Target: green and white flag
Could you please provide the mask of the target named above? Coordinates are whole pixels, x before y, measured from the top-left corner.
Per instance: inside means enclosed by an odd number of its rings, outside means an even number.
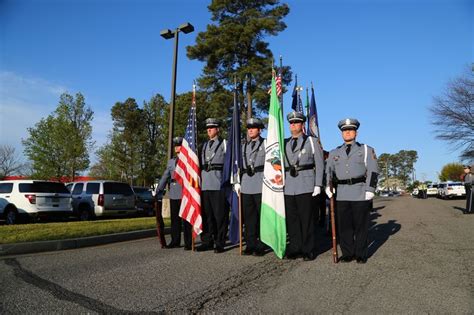
[[[283,157],[284,151],[284,139],[282,109],[279,104],[276,88],[275,77],[272,77],[271,92],[266,147],[262,193],[261,215],[260,222],[260,237],[261,241],[270,246],[278,257],[282,259],[286,249],[286,222],[284,196],[284,161]]]

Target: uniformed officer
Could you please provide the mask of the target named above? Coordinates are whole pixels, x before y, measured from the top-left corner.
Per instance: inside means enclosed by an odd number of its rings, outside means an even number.
[[[226,148],[226,140],[219,137],[219,130],[220,124],[218,120],[213,118],[208,118],[205,122],[209,140],[203,144],[200,156],[201,169],[202,189],[201,199],[203,222],[203,232],[201,235],[202,244],[197,249],[197,251],[204,251],[214,249],[214,253],[223,253],[227,234],[229,210],[225,197],[225,192],[221,188],[221,181]]]
[[[472,166],[466,165],[464,167],[464,173],[465,171],[464,179],[464,183],[466,194],[466,208],[464,212],[464,214],[473,214],[474,212],[474,204],[473,191],[472,187],[474,182],[474,176],[472,173],[472,168],[474,167],[474,163]]]
[[[166,246],[169,248],[179,247],[181,242],[181,230],[184,223],[184,236],[185,250],[190,250],[192,243],[192,227],[190,223],[179,217],[179,213],[182,196],[182,190],[181,185],[176,182],[175,175],[175,170],[183,138],[181,137],[175,137],[173,141],[175,153],[175,157],[174,157],[168,161],[165,171],[157,187],[156,191],[157,195],[162,194],[167,184],[169,187],[170,210],[171,216],[171,242]]]
[[[285,140],[285,185],[284,190],[285,198],[286,218],[289,241],[286,252],[287,259],[294,259],[302,255],[305,261],[314,260],[316,256],[315,239],[315,229],[314,225],[316,221],[314,216],[318,216],[317,203],[317,197],[321,191],[324,167],[323,153],[319,143],[314,137],[303,134],[303,128],[306,118],[302,113],[296,112],[290,112],[287,117],[290,124],[291,137]]]
[[[356,142],[357,131],[360,125],[358,119],[344,119],[339,122],[338,126],[342,133],[344,144],[331,151],[328,158],[326,170],[327,174],[327,182],[332,182],[337,185],[336,205],[337,211],[338,234],[340,238],[339,242],[342,252],[341,262],[349,262],[356,259],[358,263],[366,263],[368,252],[369,201],[373,199],[378,177],[378,167],[375,152],[372,147]],[[334,192],[328,186],[325,191],[330,198]]]
[[[259,230],[261,201],[262,195],[263,174],[265,159],[265,142],[260,134],[264,126],[261,120],[256,118],[251,118],[246,121],[247,125],[247,133],[249,141],[246,141],[242,146],[243,166],[241,184],[241,194],[243,217],[243,221],[245,228],[245,234],[246,248],[242,254],[249,255],[253,254],[260,257],[264,254],[264,245],[259,239]]]

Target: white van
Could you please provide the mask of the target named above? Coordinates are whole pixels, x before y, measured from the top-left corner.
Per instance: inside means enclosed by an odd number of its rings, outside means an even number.
[[[0,217],[6,221],[6,224],[14,224],[25,219],[31,219],[34,221],[41,218],[63,216],[67,217],[72,215],[71,195],[63,183],[37,180],[12,180],[10,181],[0,181]]]

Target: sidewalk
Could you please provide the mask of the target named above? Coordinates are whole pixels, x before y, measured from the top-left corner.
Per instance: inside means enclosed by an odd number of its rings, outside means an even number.
[[[146,229],[148,230],[143,230],[102,235],[71,239],[58,240],[31,242],[8,244],[0,244],[0,256],[23,254],[70,249],[74,249],[84,247],[102,245],[112,243],[132,240],[151,237],[156,237],[157,235],[156,229]],[[170,228],[164,228],[165,235],[170,233]]]

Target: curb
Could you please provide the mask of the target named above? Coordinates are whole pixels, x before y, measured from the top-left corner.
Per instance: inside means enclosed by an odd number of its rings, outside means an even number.
[[[151,237],[156,237],[157,235],[156,229],[150,229],[146,230],[143,230],[96,236],[92,236],[73,239],[56,240],[20,243],[12,244],[0,244],[0,256],[23,254],[70,249],[75,249],[85,247],[101,245],[112,243]],[[165,234],[169,234],[171,229],[166,227],[164,230]]]

